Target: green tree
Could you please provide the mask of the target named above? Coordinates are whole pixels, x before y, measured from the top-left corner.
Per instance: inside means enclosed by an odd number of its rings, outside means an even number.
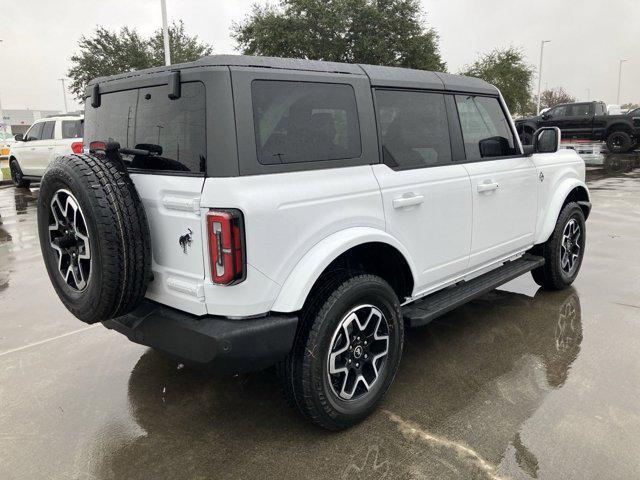
[[[446,67],[440,56],[438,45],[439,37],[435,30],[426,27],[418,0],[280,0],[277,6],[270,5],[264,6],[254,5],[251,13],[242,23],[234,23],[231,34],[244,54],[314,59],[332,61],[396,66],[443,71]]]
[[[631,102],[629,102],[622,105],[621,108],[624,109],[631,110],[640,107],[640,104]]]
[[[66,75],[71,78],[70,89],[78,99],[81,99],[87,84],[93,78],[164,65],[164,50],[162,29],[158,29],[148,38],[141,37],[135,29],[124,27],[118,31],[111,31],[99,25],[90,37],[82,36],[78,43],[79,51],[71,57],[72,66]],[[184,22],[180,21],[169,26],[170,46],[172,63],[179,63],[195,60],[212,52],[212,46],[199,42],[197,36],[190,36],[184,32]]]
[[[531,85],[535,69],[527,63],[524,54],[520,49],[513,47],[502,49],[497,49],[482,55],[472,64],[464,68],[459,74],[481,78],[499,88],[511,113],[516,114],[525,114],[530,111],[532,94]]]

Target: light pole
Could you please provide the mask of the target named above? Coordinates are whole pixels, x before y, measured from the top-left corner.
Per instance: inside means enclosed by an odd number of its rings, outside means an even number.
[[[67,101],[66,97],[65,78],[60,78],[59,81],[61,81],[62,85],[63,94],[64,106],[64,113],[68,113]]]
[[[542,66],[544,47],[544,43],[551,43],[547,40],[543,40],[541,43],[540,54],[540,58],[538,74],[539,78],[538,79],[537,105],[536,110],[538,116],[540,113],[541,90],[542,70]]]
[[[627,61],[626,59],[621,59],[619,62],[619,74],[618,83],[617,98],[617,102],[616,102],[619,106],[620,102],[621,82],[622,66],[623,63]]]
[[[590,89],[588,88],[586,89],[587,95],[587,101],[590,101],[591,96],[590,93]]]
[[[6,126],[4,122],[4,116],[1,102],[1,98],[0,100],[0,123],[2,131],[2,132],[6,134]],[[1,40],[0,38],[0,44],[4,43],[3,42],[2,38]]]
[[[163,27],[164,50],[165,62],[167,66],[171,65],[170,50],[169,34],[167,22],[166,0],[161,0],[162,17]]]

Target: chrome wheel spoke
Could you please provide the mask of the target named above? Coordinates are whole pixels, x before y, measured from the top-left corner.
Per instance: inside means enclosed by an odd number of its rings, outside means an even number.
[[[84,290],[88,284],[90,276],[91,262],[90,241],[85,218],[81,209],[75,197],[69,191],[60,189],[55,193],[50,203],[49,226],[49,243],[57,258],[57,265],[59,273],[69,287],[78,291]]]
[[[328,380],[334,393],[343,400],[349,400],[360,398],[372,389],[382,372],[389,348],[389,327],[386,319],[379,309],[371,305],[361,305],[348,312],[342,319],[335,331],[330,344],[327,369]]]

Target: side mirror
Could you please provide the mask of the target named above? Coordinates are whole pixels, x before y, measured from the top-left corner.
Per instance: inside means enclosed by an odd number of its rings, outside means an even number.
[[[479,144],[479,148],[480,152],[482,158],[488,158],[501,156],[505,154],[505,152],[509,151],[509,146],[508,141],[505,137],[495,136],[480,140]]]
[[[14,139],[16,140],[14,141],[25,141],[24,136],[22,133],[18,133],[20,134],[15,135]]]
[[[547,120],[552,117],[552,115],[548,113],[546,113],[546,112],[542,114],[541,117],[543,120]]]
[[[553,153],[559,150],[561,138],[561,130],[557,127],[545,127],[538,129],[534,134],[533,143],[534,153]]]

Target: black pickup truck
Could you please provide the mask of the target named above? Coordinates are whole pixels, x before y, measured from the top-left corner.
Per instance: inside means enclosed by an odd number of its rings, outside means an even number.
[[[540,127],[560,127],[563,139],[606,141],[608,150],[613,153],[624,153],[637,148],[640,137],[640,115],[634,114],[635,110],[624,115],[608,115],[606,105],[602,102],[584,102],[580,103],[570,103],[558,105],[552,108],[538,116],[519,119],[515,121],[517,131],[523,144],[531,144],[534,132]]]

